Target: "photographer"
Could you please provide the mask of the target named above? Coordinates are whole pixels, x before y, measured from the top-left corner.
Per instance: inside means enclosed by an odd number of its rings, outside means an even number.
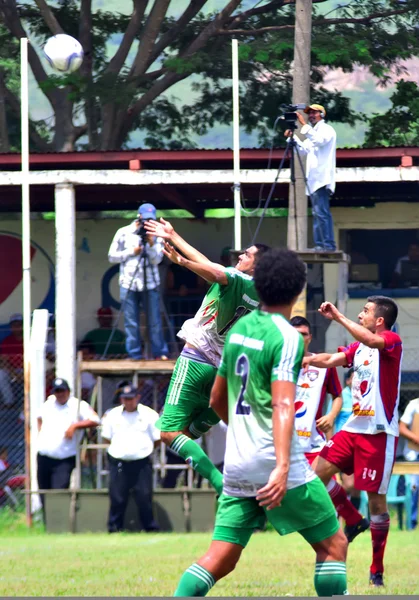
[[[309,125],[305,122],[304,118],[300,113],[296,113],[297,119],[302,126],[301,133],[308,138],[303,141],[293,134],[293,130],[289,129],[285,130],[285,136],[289,138],[293,136],[299,151],[307,156],[306,171],[307,185],[306,192],[311,198],[313,218],[313,235],[315,247],[314,251],[336,251],[336,246],[334,235],[333,222],[330,210],[330,196],[334,193],[335,187],[336,152],[336,131],[324,121],[326,112],[323,106],[315,104],[305,107],[304,112],[308,115]]]
[[[119,278],[121,306],[123,311],[126,337],[126,350],[130,358],[137,360],[142,359],[142,348],[139,325],[140,319],[140,305],[145,312],[147,328],[150,339],[152,353],[154,358],[166,359],[160,311],[160,294],[159,287],[160,281],[158,267],[163,258],[163,242],[161,238],[155,237],[147,233],[144,228],[144,223],[149,220],[156,220],[156,208],[151,204],[147,203],[140,206],[138,210],[138,218],[129,225],[121,228],[116,232],[108,253],[108,258],[111,263],[120,263],[120,274]]]

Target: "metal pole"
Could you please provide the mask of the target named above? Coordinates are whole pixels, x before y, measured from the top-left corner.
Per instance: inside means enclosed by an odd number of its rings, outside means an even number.
[[[22,200],[22,272],[23,294],[23,342],[24,364],[24,409],[25,461],[26,489],[30,491],[31,477],[31,459],[30,402],[30,338],[31,316],[31,268],[30,245],[30,202],[29,179],[29,110],[28,87],[28,38],[21,38],[20,42],[21,60],[21,174]],[[26,520],[28,526],[32,526],[31,497],[27,493],[26,498]]]
[[[294,63],[293,70],[293,90],[292,103],[309,103],[310,95],[311,44],[312,0],[296,0],[295,9]],[[289,191],[288,240],[288,248],[301,251],[307,249],[307,199],[303,174],[299,161],[295,159],[295,187],[290,185]]]
[[[239,77],[238,54],[238,39],[232,39],[232,79],[233,101],[233,158],[234,182],[234,249],[239,251],[242,247],[241,232],[241,196],[240,173],[240,142],[239,119]]]

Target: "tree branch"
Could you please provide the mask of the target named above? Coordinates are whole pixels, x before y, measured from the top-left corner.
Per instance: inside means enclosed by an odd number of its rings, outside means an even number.
[[[49,28],[53,35],[60,34],[64,33],[64,31],[53,13],[45,0],[35,0],[42,17]]]
[[[87,92],[84,103],[87,123],[87,128],[90,150],[97,149],[99,146],[98,123],[96,105],[96,98],[93,92],[93,51],[92,32],[93,28],[92,19],[92,0],[81,0],[80,8],[79,29],[79,40],[84,50],[84,59],[80,68],[80,72],[87,82]]]
[[[411,9],[400,9],[378,13],[374,13],[366,17],[352,18],[320,19],[312,22],[312,26],[315,27],[325,26],[339,24],[363,24],[367,25],[377,19],[387,18],[387,17],[404,14],[411,12]],[[232,36],[237,35],[254,36],[287,29],[295,29],[295,24],[289,24],[285,25],[264,27],[259,29],[222,29],[217,32],[217,35]]]
[[[105,74],[118,74],[120,71],[124,63],[131,48],[133,42],[139,30],[148,2],[148,0],[133,0],[133,12],[129,23],[118,49],[105,70]]]
[[[0,70],[0,152],[5,153],[10,152],[10,143],[9,139],[7,122],[6,107],[6,95],[4,79],[4,71]]]
[[[133,63],[130,74],[131,77],[137,77],[146,71],[146,67],[149,63],[149,58],[152,52],[156,40],[160,30],[161,25],[165,17],[170,4],[170,0],[155,0],[155,1],[144,26],[141,32],[140,42],[137,54]]]

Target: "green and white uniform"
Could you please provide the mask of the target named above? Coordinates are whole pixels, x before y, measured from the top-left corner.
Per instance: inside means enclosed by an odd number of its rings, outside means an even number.
[[[233,268],[227,268],[225,271],[228,281],[227,285],[213,284],[208,291],[195,317],[186,321],[178,334],[180,338],[192,345],[194,349],[184,348],[176,363],[167,394],[163,414],[157,424],[162,431],[184,431],[204,410],[208,408],[204,421],[191,431],[197,438],[220,420],[209,407],[210,394],[222,353],[223,346],[228,332],[237,320],[257,307],[259,302],[252,277]]]
[[[270,474],[277,465],[273,437],[271,383],[277,380],[296,384],[300,370],[304,351],[303,337],[279,314],[271,314],[257,310],[239,321],[232,329],[227,338],[218,374],[227,379],[229,423],[224,464],[224,489],[219,502],[213,539],[246,545],[254,528],[263,525],[265,512],[259,505],[255,498],[259,489],[267,484]],[[287,492],[280,507],[266,512],[268,519],[281,535],[298,530],[311,544],[331,536],[339,527],[333,506],[326,489],[309,466],[294,429],[291,445]]]

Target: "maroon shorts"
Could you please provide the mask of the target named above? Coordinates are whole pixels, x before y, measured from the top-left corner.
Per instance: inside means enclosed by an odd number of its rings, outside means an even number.
[[[316,458],[319,456],[321,451],[316,451],[318,452],[314,452],[308,453],[310,452],[305,453],[305,456],[311,467]],[[332,478],[334,480],[336,480],[336,476],[334,474]]]
[[[337,467],[342,472],[349,475],[354,473],[354,484],[356,489],[386,495],[395,459],[395,455],[398,438],[384,432],[373,435],[369,434],[354,433],[341,430],[321,449],[320,456]]]

